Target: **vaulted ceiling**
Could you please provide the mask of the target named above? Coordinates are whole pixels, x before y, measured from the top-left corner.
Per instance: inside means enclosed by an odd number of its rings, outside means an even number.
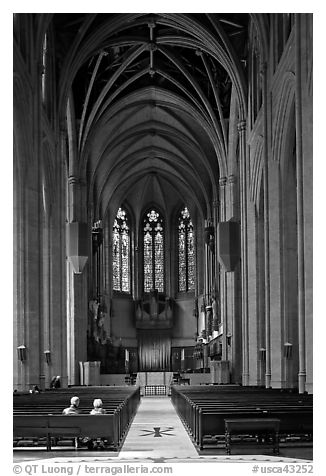
[[[94,215],[101,219],[109,209],[115,211],[122,201],[133,204],[136,214],[153,198],[164,209],[170,204],[187,202],[204,216],[209,216],[211,203],[216,194],[219,176],[225,176],[228,153],[228,131],[232,90],[236,94],[239,112],[244,104],[248,14],[138,14],[55,14],[53,18],[60,97],[59,102],[62,113],[66,114],[68,103],[74,147],[71,153],[81,176],[86,178],[89,201],[94,204]]]

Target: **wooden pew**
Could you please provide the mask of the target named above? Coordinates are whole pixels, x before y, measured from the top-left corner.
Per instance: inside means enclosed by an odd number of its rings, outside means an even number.
[[[273,452],[278,455],[279,453],[279,440],[280,420],[275,418],[256,418],[252,419],[242,418],[237,419],[231,418],[233,419],[225,419],[225,436],[226,452],[229,456],[231,453],[232,436],[244,435],[248,434],[260,437],[272,436],[273,448]]]
[[[52,436],[62,438],[67,437],[86,436],[93,438],[92,423],[87,421],[87,418],[92,417],[89,413],[93,405],[94,395],[102,399],[106,414],[93,416],[97,418],[108,417],[105,421],[108,425],[108,434],[104,436],[100,434],[105,429],[100,426],[94,437],[98,438],[103,437],[112,441],[113,447],[117,447],[125,435],[140,402],[140,387],[118,388],[95,387],[90,389],[77,388],[57,390],[35,395],[26,395],[14,396],[14,437],[20,438],[25,437],[45,437],[49,446]],[[70,416],[62,415],[63,408],[68,407],[71,396],[78,394],[82,403],[79,407],[80,414]],[[65,418],[73,419],[74,424],[78,424],[76,417],[84,417],[79,421],[88,423],[76,427],[69,423],[61,424],[53,431],[53,424],[61,421],[66,422]],[[98,424],[104,425],[100,421],[96,420]],[[110,423],[110,418],[113,419],[114,423]],[[87,430],[92,433],[87,434]]]
[[[110,441],[115,451],[119,447],[118,424],[116,414],[114,413],[110,415],[73,415],[69,416],[65,415],[14,415],[13,420],[13,431],[14,437],[45,437],[47,442],[47,451],[51,451],[51,437],[77,437],[104,438]]]
[[[244,388],[240,393],[238,389],[227,392],[224,387],[222,391],[218,388],[212,389],[212,386],[206,393],[206,389],[190,388],[173,387],[171,393],[172,401],[180,417],[183,421],[196,444],[203,448],[205,435],[219,436],[224,434],[225,430],[224,420],[234,418],[280,418],[280,431],[284,434],[294,434],[305,433],[312,434],[313,421],[312,414],[312,396],[304,396],[290,392],[282,392],[278,389],[266,390],[251,389],[248,394]]]

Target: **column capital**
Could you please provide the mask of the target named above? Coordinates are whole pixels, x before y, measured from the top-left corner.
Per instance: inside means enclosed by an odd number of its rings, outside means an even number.
[[[219,204],[219,200],[217,198],[213,200],[213,206],[214,208],[218,208]]]
[[[241,120],[237,125],[238,130],[240,133],[246,130],[246,122],[245,120]]]
[[[157,51],[157,46],[155,42],[151,41],[146,45],[146,50],[154,52],[155,51]]]
[[[232,175],[229,175],[228,179],[228,183],[231,184],[235,184],[237,181],[237,177],[235,175],[231,174]]]
[[[68,179],[68,184],[78,184],[79,182],[79,178],[75,176],[69,176]]]
[[[219,179],[219,183],[220,187],[225,187],[225,186],[227,182],[227,178],[226,177],[222,177]]]
[[[149,28],[154,28],[156,27],[156,23],[154,18],[153,18],[149,20],[148,24],[147,24]]]

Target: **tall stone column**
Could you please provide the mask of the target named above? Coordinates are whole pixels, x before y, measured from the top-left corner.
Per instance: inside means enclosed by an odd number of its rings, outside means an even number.
[[[217,235],[216,231],[219,220],[219,201],[217,198],[213,200],[213,216],[215,235],[215,243],[214,250],[215,248],[214,259],[214,269],[215,271],[213,281],[213,294],[215,294],[216,303],[220,303],[221,290],[220,281],[220,267],[218,259],[217,239]],[[213,329],[213,338],[217,337],[218,331]],[[220,306],[217,305],[217,313],[221,311]]]
[[[57,165],[55,182],[50,184],[51,190],[47,190],[44,216],[42,245],[43,255],[42,269],[43,319],[43,346],[41,350],[41,359],[46,388],[48,388],[54,375],[60,375],[62,386],[67,386],[67,343],[65,330],[67,326],[66,299],[66,243],[65,239],[66,197],[66,175],[65,171],[66,163],[64,154],[65,136],[63,131],[61,131],[56,152],[56,159]]]
[[[282,385],[282,354],[281,350],[282,344],[282,330],[283,324],[282,301],[282,273],[283,273],[280,250],[282,246],[281,239],[281,210],[279,205],[281,198],[281,183],[279,161],[273,160],[268,163],[269,191],[269,239],[273,246],[270,246],[269,253],[270,283],[270,322],[274,324],[270,327],[271,363],[272,374],[271,377],[271,386],[279,389]]]
[[[266,356],[265,379],[265,387],[268,388],[271,386],[271,357],[270,310],[270,271],[269,260],[270,256],[269,243],[270,236],[269,235],[269,198],[268,155],[268,106],[267,83],[267,64],[262,62],[261,69],[263,104],[263,130],[264,140],[263,163],[264,206],[264,266],[265,294],[265,340]]]
[[[240,304],[237,300],[237,292],[236,288],[237,284],[237,274],[239,273],[238,268],[234,271],[226,273],[227,305],[227,327],[224,332],[226,337],[227,353],[226,358],[232,361],[232,376],[237,382],[239,370],[236,367],[238,361],[238,357],[241,346],[241,341],[240,337],[241,333],[241,329],[239,329],[239,318],[240,314],[239,309]],[[237,178],[234,174],[228,176],[229,206],[229,216],[225,217],[228,219],[233,218],[237,219],[238,214],[237,205]]]
[[[17,160],[23,163],[18,165],[21,175],[21,183],[22,211],[21,215],[23,220],[21,245],[22,249],[20,277],[22,281],[22,291],[21,300],[22,315],[19,319],[21,327],[20,331],[24,342],[19,343],[26,345],[26,352],[27,360],[20,365],[25,389],[31,388],[34,384],[40,384],[40,376],[43,380],[42,356],[43,352],[42,294],[40,291],[42,287],[42,277],[41,273],[42,267],[42,232],[41,209],[42,204],[41,183],[41,143],[42,139],[40,86],[40,64],[35,57],[30,63],[31,69],[30,80],[33,85],[33,90],[29,92],[26,86],[27,100],[30,107],[28,111],[29,115],[24,123],[25,133],[29,138],[26,144],[22,142],[18,144],[20,156]]]
[[[248,321],[248,280],[247,251],[247,180],[246,147],[246,121],[242,121],[238,123],[239,139],[239,151],[240,173],[240,205],[241,227],[241,265],[242,311],[242,384],[245,386],[249,385],[249,344]]]
[[[205,241],[204,248],[205,257],[204,278],[204,295],[206,301],[210,290],[210,279],[209,252],[209,248],[207,243]],[[205,228],[207,228],[210,224],[208,220],[205,220]]]
[[[14,188],[13,199],[13,272],[14,276],[13,285],[13,305],[14,303],[13,322],[13,383],[14,389],[21,390],[25,389],[25,367],[24,363],[18,360],[17,348],[22,345],[26,345],[24,321],[24,268],[23,264],[24,260],[24,228],[23,224],[24,218],[22,185],[15,173],[14,175],[13,188]],[[15,155],[18,152],[14,149],[14,160],[20,160]]]
[[[220,287],[221,293],[221,321],[223,326],[222,345],[222,360],[227,360],[227,340],[226,336],[227,332],[227,273],[222,265],[220,269],[221,271],[220,275],[221,283]],[[222,176],[219,181],[219,186],[220,194],[219,192],[220,200],[220,220],[225,222],[226,218],[226,192],[227,178]]]
[[[43,225],[42,242],[43,259],[42,266],[42,290],[43,300],[42,304],[43,324],[43,350],[50,351],[51,347],[50,338],[51,306],[52,302],[51,295],[51,245],[50,218],[47,213],[45,213]],[[42,389],[49,386],[49,383],[51,378],[49,364],[44,369],[44,373],[40,379],[40,385]]]
[[[40,359],[41,347],[40,343],[42,335],[41,322],[41,299],[40,295],[41,281],[40,271],[41,267],[40,227],[39,210],[40,196],[38,182],[38,167],[30,163],[28,173],[23,177],[22,182],[16,184],[17,188],[15,195],[15,219],[14,242],[16,254],[14,264],[14,327],[14,341],[15,345],[14,352],[14,388],[21,390],[29,389],[32,385],[39,384],[40,371]],[[21,346],[26,346],[26,360],[19,360],[17,350]]]
[[[295,106],[296,130],[296,160],[297,182],[297,223],[298,255],[298,315],[299,327],[298,331],[299,349],[299,370],[298,375],[299,393],[305,393],[306,373],[306,352],[305,329],[305,274],[304,251],[304,211],[303,176],[303,152],[302,139],[303,135],[302,120],[302,88],[301,65],[301,14],[295,14],[295,67],[296,79],[295,83],[296,87],[295,92],[296,97]]]
[[[56,374],[61,376],[61,381],[63,386],[67,386],[68,382],[67,357],[67,334],[65,331],[67,327],[67,292],[66,285],[67,281],[66,266],[66,229],[67,207],[67,190],[66,147],[66,135],[65,128],[63,126],[60,134],[60,143],[58,151],[59,156],[58,161],[60,168],[56,198],[57,210],[55,221],[55,228],[56,232],[52,240],[52,260],[53,282],[51,288],[53,307],[53,314],[51,317],[51,349],[55,356],[54,372],[52,376]],[[60,280],[60,287],[56,286],[54,280]]]
[[[68,385],[76,385],[80,383],[79,374],[79,362],[86,362],[87,354],[87,339],[88,301],[87,282],[87,262],[82,274],[75,274],[71,264],[67,262],[68,284],[67,288],[68,298],[67,346],[68,350]],[[69,221],[83,221],[83,208],[85,195],[83,189],[85,185],[75,176],[70,176],[68,180],[69,217]]]

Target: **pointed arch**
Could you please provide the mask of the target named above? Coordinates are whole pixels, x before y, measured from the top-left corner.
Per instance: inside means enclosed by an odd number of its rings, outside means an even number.
[[[295,76],[293,72],[289,72],[284,75],[284,78],[280,89],[280,93],[276,110],[274,130],[272,141],[273,156],[275,161],[280,161],[284,154],[284,148],[286,140],[287,126],[289,123],[291,116],[291,112],[295,99]]]

